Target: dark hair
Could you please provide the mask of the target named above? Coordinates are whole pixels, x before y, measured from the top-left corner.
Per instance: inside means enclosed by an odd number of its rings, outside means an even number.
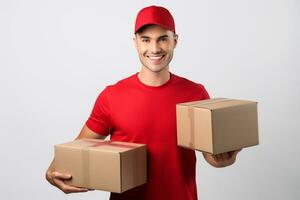
[[[148,24],[146,25],[145,25],[141,27],[136,31],[135,36],[137,34],[141,34],[146,28],[152,25],[156,25],[154,24]],[[175,35],[176,35],[174,32],[172,33]]]
[[[135,34],[139,33],[139,34],[143,32],[146,28],[154,24],[148,24],[146,25],[145,25],[141,27],[137,30]]]

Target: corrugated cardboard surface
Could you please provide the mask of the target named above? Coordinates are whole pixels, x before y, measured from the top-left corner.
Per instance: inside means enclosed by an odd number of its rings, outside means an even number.
[[[66,144],[55,145],[55,170],[64,173],[68,173],[72,175],[72,179],[67,183],[74,186],[120,193],[143,184],[146,183],[147,167],[146,162],[147,158],[146,151],[146,145],[142,144],[112,141],[107,141],[96,139],[83,139],[65,143]]]
[[[238,149],[256,145],[258,144],[258,127],[257,106],[257,102],[224,98],[217,98],[206,100],[181,103],[176,105],[177,131],[177,137],[178,145],[188,148],[207,152],[215,154],[226,152]]]

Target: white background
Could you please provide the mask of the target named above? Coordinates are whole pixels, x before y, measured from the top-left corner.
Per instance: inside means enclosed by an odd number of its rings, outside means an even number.
[[[62,199],[108,199],[109,192],[96,191],[87,193],[66,195],[46,182],[44,178],[45,171],[53,157],[53,145],[74,139],[87,119],[97,96],[105,86],[131,75],[140,69],[140,64],[132,41],[134,22],[137,13],[142,7],[154,4],[166,6],[174,16],[179,36],[179,42],[169,71],[194,81],[204,84],[212,97],[223,97],[258,100],[259,112],[260,146],[244,149],[238,156],[236,164],[227,168],[217,169],[207,164],[200,153],[197,153],[197,179],[199,199],[208,200],[222,199],[227,200],[265,200],[300,199],[300,162],[299,131],[300,93],[299,88],[300,44],[299,39],[300,15],[300,2],[295,0],[251,0],[145,1],[54,0],[50,1],[32,0],[0,0],[0,89],[1,93],[0,108],[1,137],[0,144],[1,152],[0,178],[1,199],[41,199],[45,200]]]

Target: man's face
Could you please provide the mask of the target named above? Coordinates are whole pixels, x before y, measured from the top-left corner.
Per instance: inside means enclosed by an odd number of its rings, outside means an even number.
[[[136,33],[135,41],[135,45],[138,52],[139,58],[143,66],[149,70],[153,72],[160,72],[167,68],[173,57],[173,52],[175,47],[176,47],[178,36],[171,31],[156,25],[149,25],[140,33]]]

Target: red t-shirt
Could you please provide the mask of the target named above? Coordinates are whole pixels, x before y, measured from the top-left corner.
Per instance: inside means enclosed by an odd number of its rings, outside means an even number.
[[[165,200],[169,199],[176,200],[197,200],[197,191],[195,175],[196,160],[195,151],[187,149],[177,146],[176,127],[176,103],[200,100],[210,98],[203,85],[191,81],[171,73],[170,79],[164,84],[160,86],[148,86],[140,82],[137,73],[120,81],[113,85],[108,86],[101,92],[96,101],[91,114],[86,124],[92,131],[102,135],[110,135],[112,141],[124,141],[129,142],[142,143],[147,145],[147,183],[143,185],[124,192],[120,194],[116,193],[111,193],[110,200]]]

